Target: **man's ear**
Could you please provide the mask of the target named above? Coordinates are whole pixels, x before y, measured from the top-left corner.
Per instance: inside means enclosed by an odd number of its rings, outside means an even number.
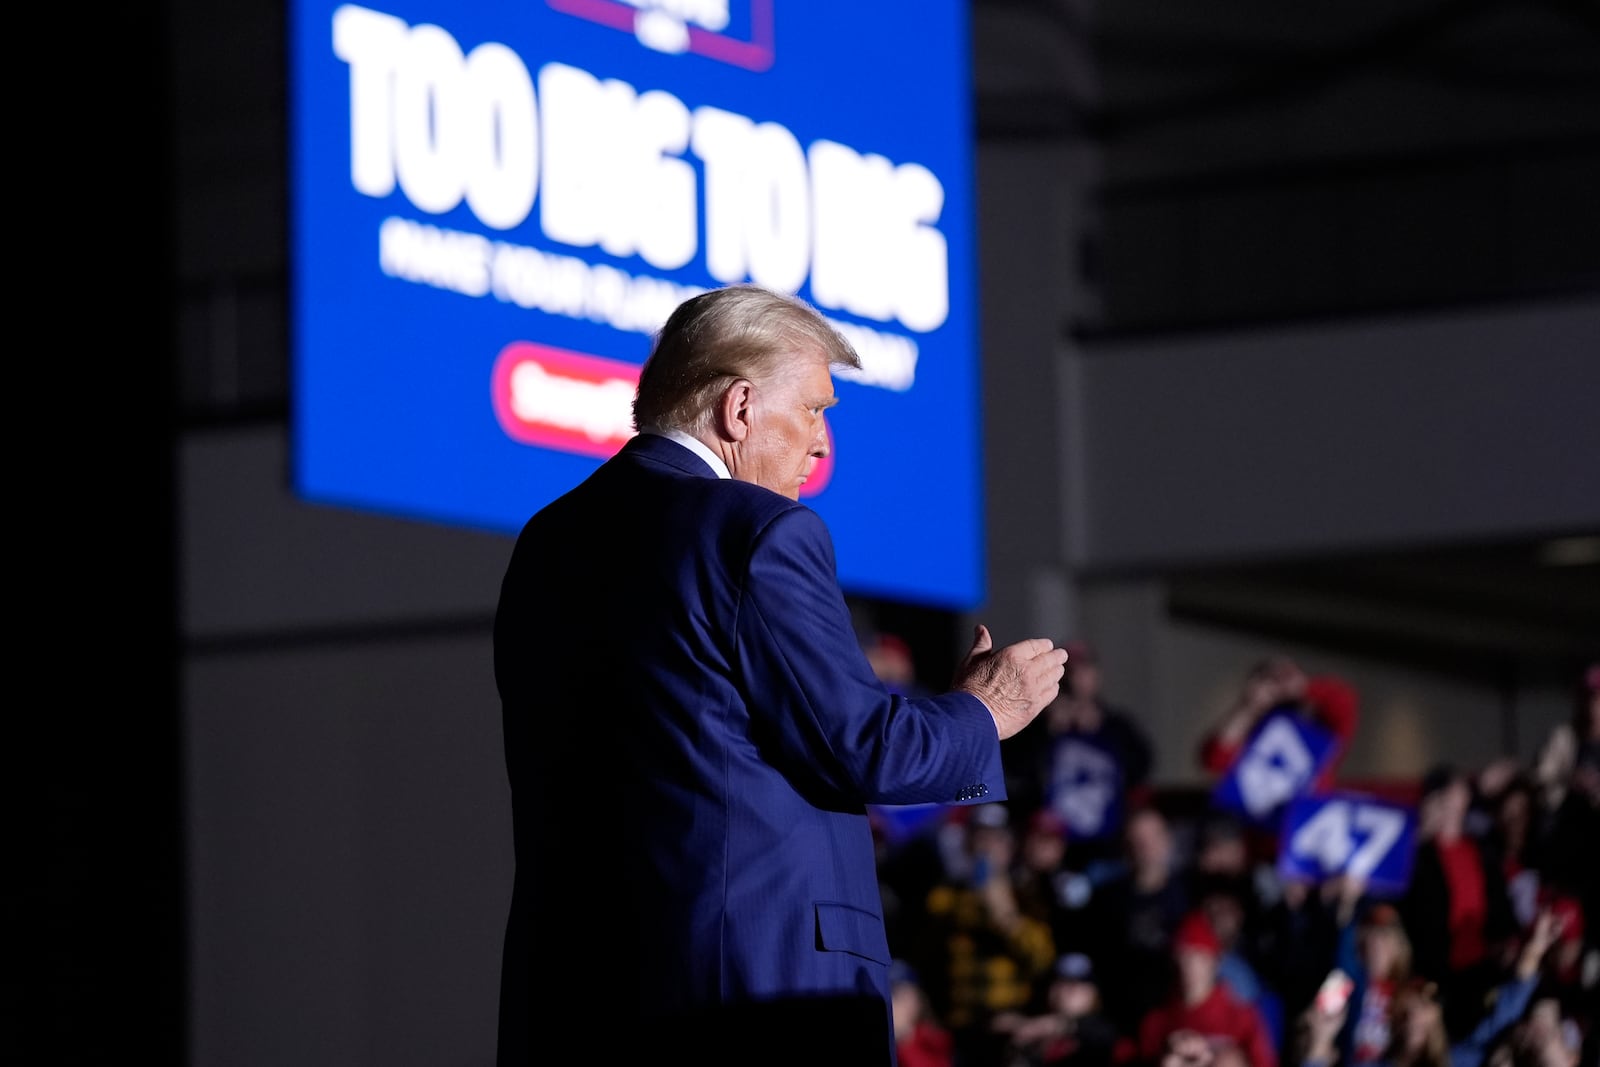
[[[747,439],[752,430],[753,386],[749,379],[739,378],[728,385],[718,399],[716,410],[716,429],[719,435],[730,441],[741,442]]]

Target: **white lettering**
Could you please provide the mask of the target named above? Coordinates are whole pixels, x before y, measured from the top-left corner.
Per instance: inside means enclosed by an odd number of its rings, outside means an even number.
[[[482,296],[489,291],[490,241],[479,235],[445,230],[429,225],[391,216],[382,223],[379,233],[379,266],[386,275],[472,296]]]
[[[394,86],[394,147],[396,168],[402,192],[419,208],[435,214],[451,211],[461,202],[465,189],[471,95],[465,84],[462,51],[453,37],[438,26],[414,25],[405,43],[402,62],[396,68]]]
[[[1105,829],[1121,780],[1117,766],[1109,756],[1092,747],[1069,739],[1057,742],[1051,770],[1052,806],[1067,824],[1070,831],[1088,837],[1097,836]]]
[[[518,419],[528,423],[581,432],[594,441],[631,437],[633,433],[631,406],[635,389],[632,383],[614,378],[596,383],[549,373],[536,362],[522,361],[511,370],[509,385],[511,409]]]
[[[767,287],[791,292],[803,286],[809,269],[811,229],[809,187],[804,150],[786,127],[767,121],[755,127],[750,161],[752,182],[747,188],[744,214],[752,280]]]
[[[894,202],[899,209],[891,217],[897,227],[887,238],[898,255],[893,268],[887,272],[896,317],[909,328],[925,332],[935,330],[947,320],[949,311],[948,246],[945,236],[932,225],[940,219],[944,204],[944,188],[934,174],[919,164],[906,162],[895,169]]]
[[[639,9],[644,13],[657,13],[680,22],[690,22],[715,32],[725,30],[730,21],[728,0],[622,0],[622,2]]]
[[[661,11],[642,11],[635,19],[634,30],[637,40],[646,47],[667,54],[681,54],[687,52],[691,41],[688,28],[683,21]]]
[[[1370,806],[1363,806],[1356,809],[1353,819],[1355,830],[1367,832],[1367,838],[1350,859],[1347,872],[1354,877],[1364,879],[1373,873],[1388,854],[1405,829],[1405,816],[1394,810]]]
[[[529,213],[537,188],[537,112],[531,80],[521,60],[506,46],[489,42],[464,59],[455,38],[439,27],[425,24],[410,28],[398,19],[349,4],[336,10],[333,21],[334,52],[351,66],[351,176],[354,187],[367,196],[382,197],[392,194],[397,178],[406,196],[421,209],[437,214],[453,210],[465,195],[474,213],[489,226],[505,230],[520,224]]]
[[[718,283],[754,282],[793,293],[807,286],[818,307],[923,333],[938,329],[949,317],[949,248],[938,224],[945,207],[945,188],[931,170],[822,138],[804,146],[786,126],[710,106],[691,109],[671,92],[644,90],[561,63],[547,63],[533,77],[520,57],[504,44],[485,42],[466,53],[447,31],[345,3],[332,16],[333,51],[349,65],[351,184],[361,194],[381,199],[399,190],[420,210],[439,216],[465,204],[486,227],[512,231],[534,214],[546,239],[671,271],[690,265],[704,244],[704,271]],[[583,269],[496,251],[492,285],[502,300],[583,317],[634,319],[615,275]],[[855,379],[905,389],[915,377],[916,344],[899,334],[871,332],[859,346],[865,365]],[[628,0],[641,13],[719,32],[729,24],[727,0]],[[442,276],[470,290],[474,283],[447,269]]]
[[[858,324],[829,318],[831,325],[852,344],[861,360],[861,370],[844,367],[835,368],[834,375],[844,380],[901,391],[909,390],[914,383],[919,351],[915,340],[901,335],[883,332]]]
[[[391,83],[409,27],[401,19],[346,3],[333,14],[333,50],[350,68],[351,182],[358,191],[370,197],[386,197],[395,187],[393,146],[391,141],[392,113]]]
[[[679,303],[704,290],[646,276],[633,276],[610,266],[589,264],[575,257],[559,255],[499,241],[493,245],[490,263],[492,293],[497,299],[523,307],[570,318],[595,320],[620,330],[649,334],[659,328]]]
[[[1331,801],[1319,810],[1296,831],[1288,844],[1292,854],[1314,863],[1323,871],[1329,873],[1339,871],[1350,857],[1355,845],[1350,833],[1348,805],[1341,801]]]
[[[1326,875],[1343,871],[1355,878],[1366,879],[1380,866],[1404,831],[1407,819],[1400,811],[1371,805],[1355,805],[1343,800],[1329,800],[1294,833],[1289,843],[1290,853],[1316,863]]]
[[[861,154],[837,142],[820,140],[812,144],[809,155],[814,217],[811,275],[813,296],[820,306],[839,309],[884,322],[896,317],[915,330],[928,331],[941,326],[948,316],[948,249],[944,236],[932,226],[943,210],[944,190],[934,174],[918,164],[895,165],[879,154]]]
[[[803,284],[809,267],[810,201],[804,152],[790,131],[775,123],[756,123],[744,116],[708,106],[694,111],[693,151],[706,163],[706,194],[707,266],[712,276],[728,284],[749,279],[771,288],[794,291]]]
[[[492,261],[493,292],[496,298],[526,308],[569,317],[583,317],[585,283],[588,265],[573,257],[548,254],[532,248],[497,242]]]
[[[538,178],[537,113],[534,89],[527,69],[518,56],[502,44],[488,43],[476,47],[466,60],[466,82],[471,99],[461,118],[468,132],[468,161],[472,164],[466,174],[466,199],[473,213],[487,225],[502,231],[516,227],[527,218],[535,198]]]
[[[1269,720],[1240,760],[1237,776],[1241,796],[1248,811],[1258,817],[1267,815],[1296,795],[1309,780],[1314,768],[1311,755],[1298,733],[1282,717]]]
[[[612,212],[622,191],[621,139],[627,135],[627,113],[635,99],[630,86],[615,79],[603,82],[584,70],[553,62],[540,70],[540,94],[544,109],[543,127],[545,168],[540,222],[546,236],[572,246],[619,245]]]
[[[691,164],[677,157],[687,149],[690,135],[690,111],[680,100],[665,91],[650,91],[640,95],[635,115],[638,155],[630,161],[636,181],[632,195],[623,204],[631,207],[630,220],[640,256],[657,269],[672,270],[686,265],[698,251],[696,200],[698,190],[696,174]]]
[[[544,113],[545,165],[540,225],[547,236],[575,247],[596,246],[619,258],[637,253],[657,268],[674,269],[687,263],[696,251],[695,175],[691,164],[666,154],[682,152],[689,143],[689,113],[682,103],[666,92],[654,91],[638,96],[629,84],[613,79],[602,81],[579,69],[554,62],[541,69],[540,82]]]
[[[704,107],[696,110],[693,118],[692,149],[705,165],[706,263],[709,273],[720,282],[731,284],[748,280],[748,271],[743,240],[743,203],[748,181],[745,165],[746,148],[755,123],[747,117],[715,108]]]

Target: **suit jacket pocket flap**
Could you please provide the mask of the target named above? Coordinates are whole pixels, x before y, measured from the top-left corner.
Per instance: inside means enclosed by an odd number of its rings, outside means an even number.
[[[848,952],[887,965],[890,961],[886,932],[881,919],[877,914],[845,904],[830,902],[819,902],[815,905],[819,946],[822,950]]]

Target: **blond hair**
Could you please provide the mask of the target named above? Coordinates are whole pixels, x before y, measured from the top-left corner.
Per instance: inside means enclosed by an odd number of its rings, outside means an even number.
[[[753,285],[735,285],[703,292],[679,304],[656,335],[651,353],[643,367],[632,408],[636,430],[702,430],[721,391],[738,378],[765,380],[779,375],[801,353],[822,353],[831,365],[860,369],[860,358],[852,346],[813,306],[798,297]]]

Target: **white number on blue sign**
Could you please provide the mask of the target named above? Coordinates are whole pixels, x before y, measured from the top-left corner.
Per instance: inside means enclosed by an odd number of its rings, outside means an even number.
[[[1320,866],[1326,874],[1342,872],[1356,878],[1366,878],[1376,869],[1402,834],[1406,820],[1401,812],[1388,808],[1352,804],[1347,801],[1335,800],[1327,803],[1293,834],[1288,846],[1295,855]]]
[[[1269,720],[1240,761],[1237,778],[1241,799],[1249,812],[1258,817],[1267,815],[1300,793],[1314,769],[1313,757],[1302,738],[1288,722],[1281,718]]]

